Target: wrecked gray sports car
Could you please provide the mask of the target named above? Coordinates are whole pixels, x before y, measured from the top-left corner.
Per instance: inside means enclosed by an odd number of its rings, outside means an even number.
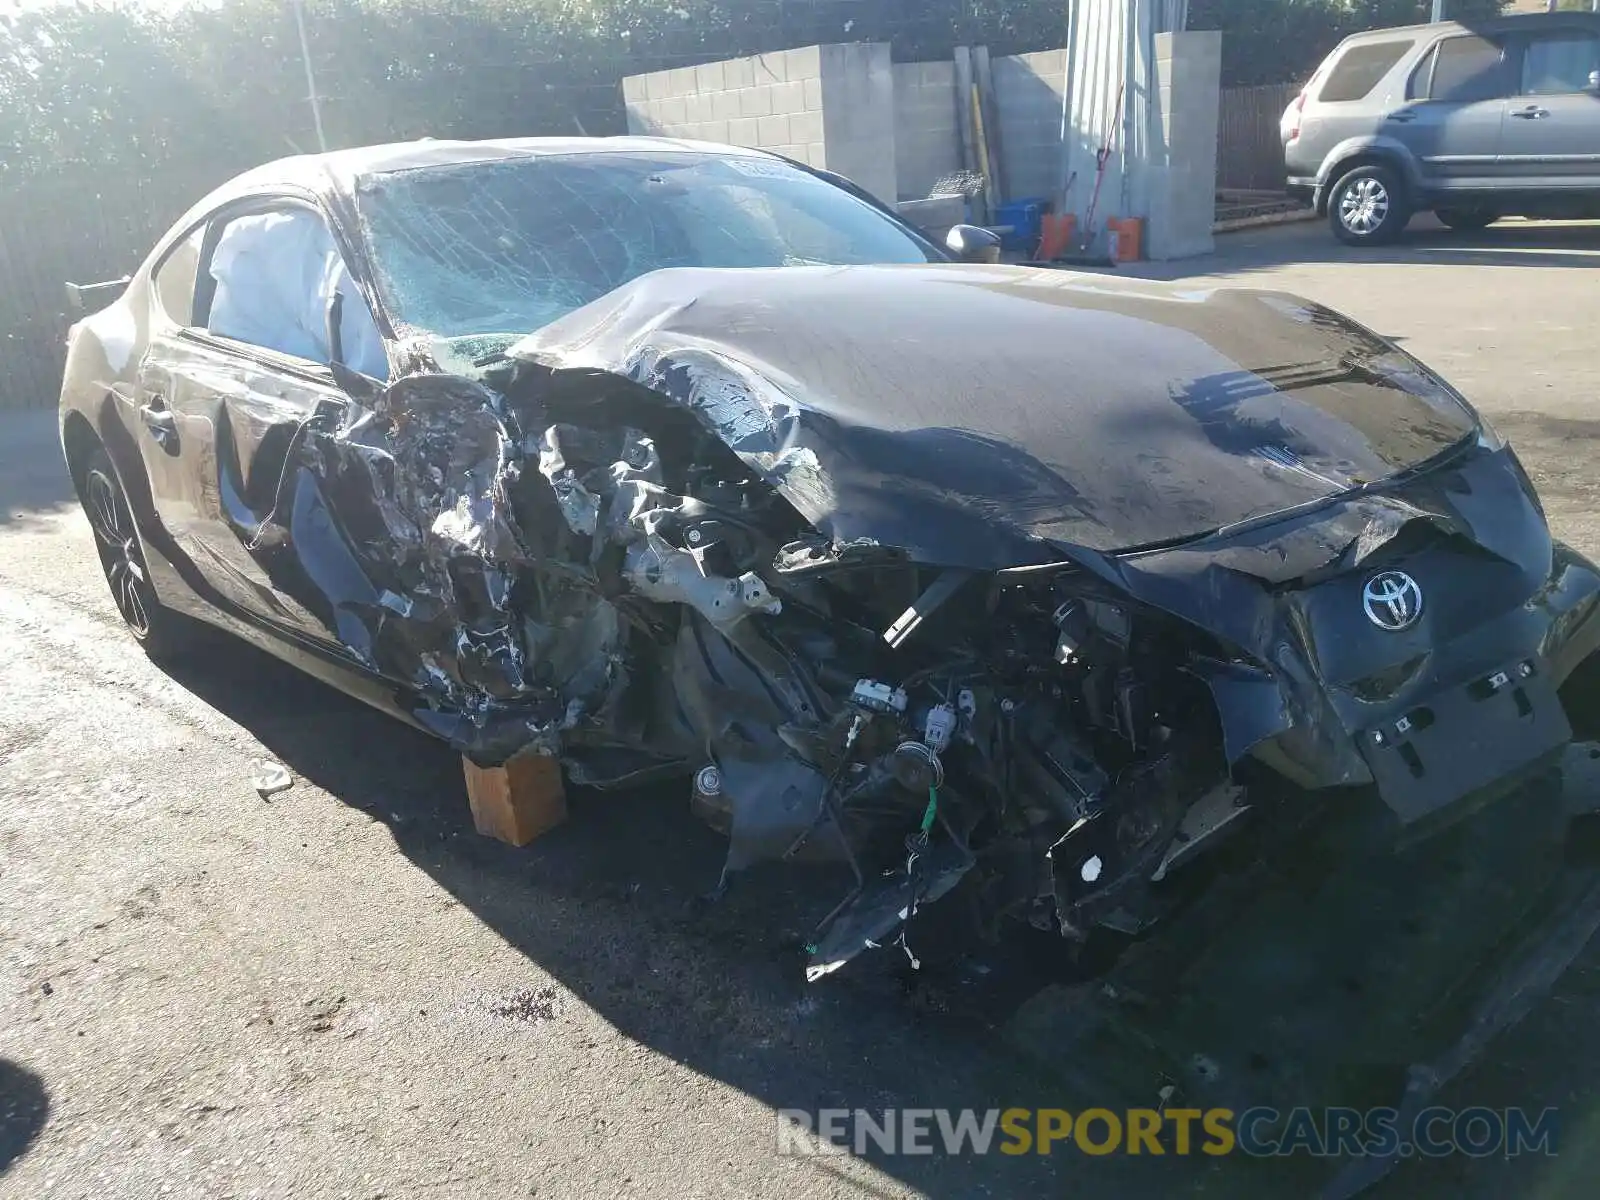
[[[1552,538],[1519,461],[1451,387],[1387,341],[1324,308],[1284,294],[1161,287],[1043,269],[958,261],[843,181],[755,151],[647,139],[409,144],[295,159],[254,170],[199,203],[160,243],[114,303],[74,327],[62,400],[62,440],[117,604],[136,636],[163,653],[182,635],[174,609],[220,624],[436,734],[484,765],[527,751],[558,757],[572,781],[602,787],[669,775],[731,840],[727,870],[803,853],[846,859],[857,882],[817,930],[808,975],[823,975],[868,946],[901,940],[912,913],[959,886],[997,929],[1009,917],[1081,942],[1097,927],[1135,935],[1163,917],[1213,848],[1280,812],[1380,795],[1398,829],[1438,820],[1543,768],[1573,736],[1560,688],[1597,646],[1597,569]],[[982,258],[983,235],[965,228],[955,241]]]

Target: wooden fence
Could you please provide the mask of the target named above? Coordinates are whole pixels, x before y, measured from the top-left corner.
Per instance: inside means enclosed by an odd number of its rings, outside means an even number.
[[[1285,167],[1279,125],[1282,114],[1298,93],[1299,87],[1290,83],[1252,87],[1224,89],[1221,94],[1219,113],[1217,187],[1225,189],[1281,191],[1285,184]]]
[[[101,189],[65,180],[32,181],[21,186],[0,188],[0,410],[55,406],[59,395],[66,332],[74,317],[69,313],[65,282],[85,283],[115,278],[134,270],[155,241],[188,206],[221,180],[213,178],[167,178],[155,182],[121,179]]]

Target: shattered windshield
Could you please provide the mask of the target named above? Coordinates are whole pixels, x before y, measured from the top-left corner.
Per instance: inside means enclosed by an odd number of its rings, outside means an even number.
[[[872,206],[807,172],[773,159],[678,152],[608,152],[601,154],[554,155],[387,173],[362,181],[357,200],[381,287],[396,324],[447,338],[530,332],[648,272],[670,267],[765,267],[928,262],[929,248]]]

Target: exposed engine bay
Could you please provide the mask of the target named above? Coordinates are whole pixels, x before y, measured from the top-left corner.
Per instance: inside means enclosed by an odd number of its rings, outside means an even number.
[[[841,547],[822,538],[715,436],[620,381],[609,394],[506,407],[503,448],[523,447],[520,469],[496,464],[507,503],[492,548],[519,661],[530,665],[503,699],[548,704],[548,750],[561,754],[575,779],[604,786],[688,768],[695,811],[731,838],[726,874],[778,858],[843,858],[857,882],[818,931],[809,977],[824,975],[866,947],[903,935],[910,916],[970,875],[992,922],[1011,916],[1080,940],[1099,922],[1136,933],[1158,913],[1149,888],[1245,811],[1241,789],[1230,785],[1211,694],[1186,664],[1223,653],[1211,638],[1151,610],[1142,610],[1072,564],[991,573],[920,565],[866,541]],[[433,531],[449,530],[472,506],[442,504]],[[623,410],[653,418],[651,434],[625,423]]]
[[[1108,374],[1088,424],[1064,424],[1038,405],[972,407],[902,388],[862,402],[870,358],[852,358],[851,391],[800,391],[797,324],[832,321],[831,300],[911,283],[862,267],[859,283],[782,270],[764,286],[797,290],[784,333],[737,308],[746,273],[658,273],[485,360],[476,375],[445,375],[419,342],[405,377],[301,428],[269,526],[283,523],[314,588],[332,599],[340,643],[404,692],[410,717],[487,766],[524,752],[557,756],[572,781],[601,788],[671,776],[731,842],[721,885],[758,861],[822,858],[848,863],[853,882],[811,938],[808,976],[824,976],[866,948],[896,943],[916,962],[911,918],[959,886],[992,933],[1013,919],[1082,944],[1096,928],[1136,936],[1180,904],[1191,864],[1291,796],[1303,804],[1373,788],[1400,827],[1436,820],[1465,796],[1514,784],[1572,738],[1556,689],[1600,643],[1596,569],[1551,538],[1524,472],[1449,388],[1336,314],[1303,310],[1338,355],[1241,402],[1225,378],[1163,400],[1142,382]],[[1233,331],[1233,317],[1283,321],[1279,297],[1215,293],[1223,321],[1182,313],[1198,329]],[[1173,406],[1184,414],[1158,455],[1134,453],[1125,439]],[[1091,302],[1147,318],[1151,300],[1096,293]],[[1161,540],[1124,550],[1136,529]]]

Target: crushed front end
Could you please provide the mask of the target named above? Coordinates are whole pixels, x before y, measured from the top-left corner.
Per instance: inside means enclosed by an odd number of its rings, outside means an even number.
[[[1359,788],[1376,788],[1400,827],[1435,818],[1538,767],[1571,736],[1556,689],[1596,645],[1600,574],[1551,537],[1509,449],[1470,445],[1408,483],[1163,550],[1115,555],[1078,548],[1054,560],[988,570],[920,561],[900,547],[825,537],[711,431],[629,381],[547,378],[510,400],[476,389],[494,436],[441,438],[444,486],[419,559],[437,591],[451,585],[453,635],[417,625],[421,595],[387,607],[388,636],[451,644],[455,655],[422,654],[418,661],[463,693],[420,687],[419,717],[486,761],[532,746],[560,756],[574,780],[606,787],[664,774],[686,780],[694,810],[731,838],[725,877],[765,860],[831,858],[849,863],[855,882],[817,927],[807,974],[818,979],[868,948],[896,943],[915,962],[914,915],[960,885],[992,936],[1013,919],[1082,942],[1095,927],[1140,934],[1188,893],[1170,882],[1269,809],[1344,802]],[[412,385],[397,425],[421,441],[427,395],[460,393],[461,384]],[[1418,589],[1398,617],[1369,603],[1373,581],[1399,577]],[[450,492],[450,462],[464,459],[492,484],[478,494]]]
[[[656,272],[485,360],[476,378],[443,376],[430,361],[306,443],[362,577],[342,640],[406,690],[412,716],[482,763],[530,750],[559,757],[573,782],[601,787],[672,775],[731,841],[724,878],[764,860],[823,857],[847,862],[855,881],[816,929],[807,974],[824,976],[866,948],[897,942],[915,960],[917,910],[959,889],[989,935],[1015,920],[1083,943],[1096,928],[1136,936],[1185,902],[1217,847],[1323,807],[1379,797],[1393,832],[1417,835],[1510,788],[1553,759],[1573,733],[1560,689],[1600,643],[1600,572],[1551,537],[1523,468],[1450,388],[1370,332],[1294,298],[1239,292],[1173,300],[1049,275],[928,270]],[[1069,394],[1045,405],[1026,396],[1061,377],[1051,337],[1093,333],[1142,349],[1114,372],[1079,354]],[[881,325],[918,339],[921,358],[885,355],[849,310],[870,303]],[[958,331],[988,310],[1009,341],[977,367]],[[1233,370],[1246,353],[1275,355],[1305,366]]]

